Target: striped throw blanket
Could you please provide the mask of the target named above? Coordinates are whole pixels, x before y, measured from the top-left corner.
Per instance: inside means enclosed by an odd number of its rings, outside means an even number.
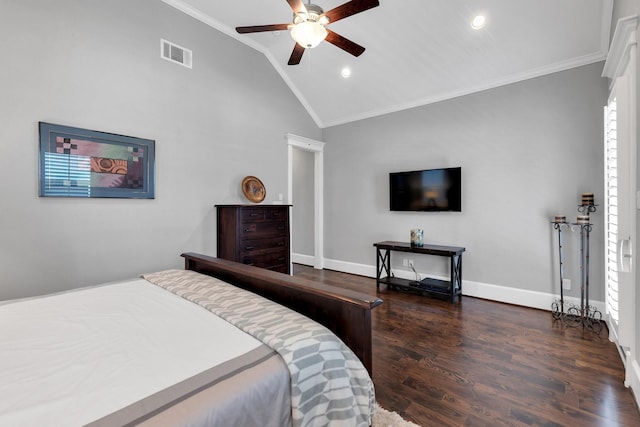
[[[272,348],[281,355],[289,369],[291,380],[292,417],[294,426],[371,426],[375,404],[373,383],[361,362],[341,340],[325,327],[296,312],[250,292],[243,290],[212,277],[186,270],[170,270],[142,276],[148,281],[204,307]]]

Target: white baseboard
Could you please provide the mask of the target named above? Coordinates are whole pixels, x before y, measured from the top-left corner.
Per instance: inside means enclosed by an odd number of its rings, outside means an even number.
[[[508,287],[485,283],[463,280],[462,294],[468,296],[539,309],[550,311],[552,303],[559,298],[559,295]],[[325,259],[324,265],[326,269],[334,270],[369,277],[376,278],[376,273],[375,266],[328,259]],[[393,273],[397,277],[409,279],[414,279],[415,275],[412,271],[397,269],[393,269]],[[590,304],[604,314],[605,310],[605,304],[601,301],[590,301]],[[564,296],[565,303],[579,305],[581,301],[577,298]],[[428,276],[443,280],[448,280],[450,278],[433,275]],[[425,273],[420,273],[423,278]]]
[[[630,387],[636,403],[639,409],[640,407],[640,367],[638,364],[637,360],[632,360],[632,367],[631,371]]]
[[[315,263],[315,257],[313,256],[294,253],[292,253],[291,256],[291,262],[301,264],[314,267]]]
[[[362,276],[376,278],[376,273],[375,266],[370,266],[370,265],[354,263],[350,262],[333,260],[329,259],[324,259],[324,266],[326,269],[359,275]]]

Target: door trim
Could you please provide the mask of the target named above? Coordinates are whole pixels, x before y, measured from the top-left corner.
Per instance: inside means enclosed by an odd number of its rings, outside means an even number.
[[[615,91],[617,100],[617,108],[618,140],[619,144],[628,144],[628,157],[630,172],[629,194],[630,202],[627,207],[631,216],[630,227],[627,233],[632,240],[631,245],[635,254],[636,226],[638,220],[637,211],[638,203],[636,190],[637,176],[637,112],[638,90],[637,86],[638,76],[637,40],[638,14],[618,20],[617,24],[605,64],[602,76],[610,78],[610,95]],[[636,305],[637,268],[632,267],[631,272],[630,284],[623,295],[623,285],[620,279],[620,299],[629,305],[626,310],[631,310],[625,323],[629,325],[631,330],[627,332],[628,341],[626,343],[629,349],[619,349],[625,366],[625,385],[632,388],[637,404],[640,405],[640,367],[638,363],[638,351],[636,338],[639,316]],[[622,309],[621,305],[620,310],[620,329],[624,328]],[[618,339],[622,340],[623,331],[619,331]],[[628,95],[623,97],[617,95],[618,93]]]
[[[323,178],[324,149],[325,143],[323,142],[300,136],[288,132],[285,136],[288,146],[287,203],[293,205],[293,149],[295,148],[314,153],[314,258],[313,264],[316,269],[324,269],[324,246],[323,239],[324,233],[323,228],[324,220],[323,216],[324,208],[324,176]]]

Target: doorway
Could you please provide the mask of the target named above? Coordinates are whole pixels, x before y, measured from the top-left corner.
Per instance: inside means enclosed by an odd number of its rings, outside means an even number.
[[[291,216],[291,224],[297,224],[296,216],[298,211],[303,215],[309,215],[313,211],[313,254],[309,256],[302,256],[292,252],[292,262],[295,261],[310,265],[317,269],[322,269],[324,265],[323,246],[323,214],[324,210],[323,203],[323,152],[325,143],[323,142],[287,133],[286,138],[288,146],[288,186],[287,203],[293,205]],[[310,157],[301,154],[312,154],[313,169],[312,173],[301,175],[310,179],[314,182],[308,184],[309,188],[313,188],[313,208],[309,209],[308,202],[300,202],[307,204],[297,209],[294,197],[294,161],[297,157],[299,161]],[[305,246],[296,244],[296,238],[304,238],[304,234],[298,236],[293,228],[291,235],[291,248]]]

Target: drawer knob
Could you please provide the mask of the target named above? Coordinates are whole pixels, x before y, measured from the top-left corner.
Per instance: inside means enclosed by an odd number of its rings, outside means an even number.
[[[245,250],[252,250],[255,248],[252,246],[247,246],[246,245]]]

